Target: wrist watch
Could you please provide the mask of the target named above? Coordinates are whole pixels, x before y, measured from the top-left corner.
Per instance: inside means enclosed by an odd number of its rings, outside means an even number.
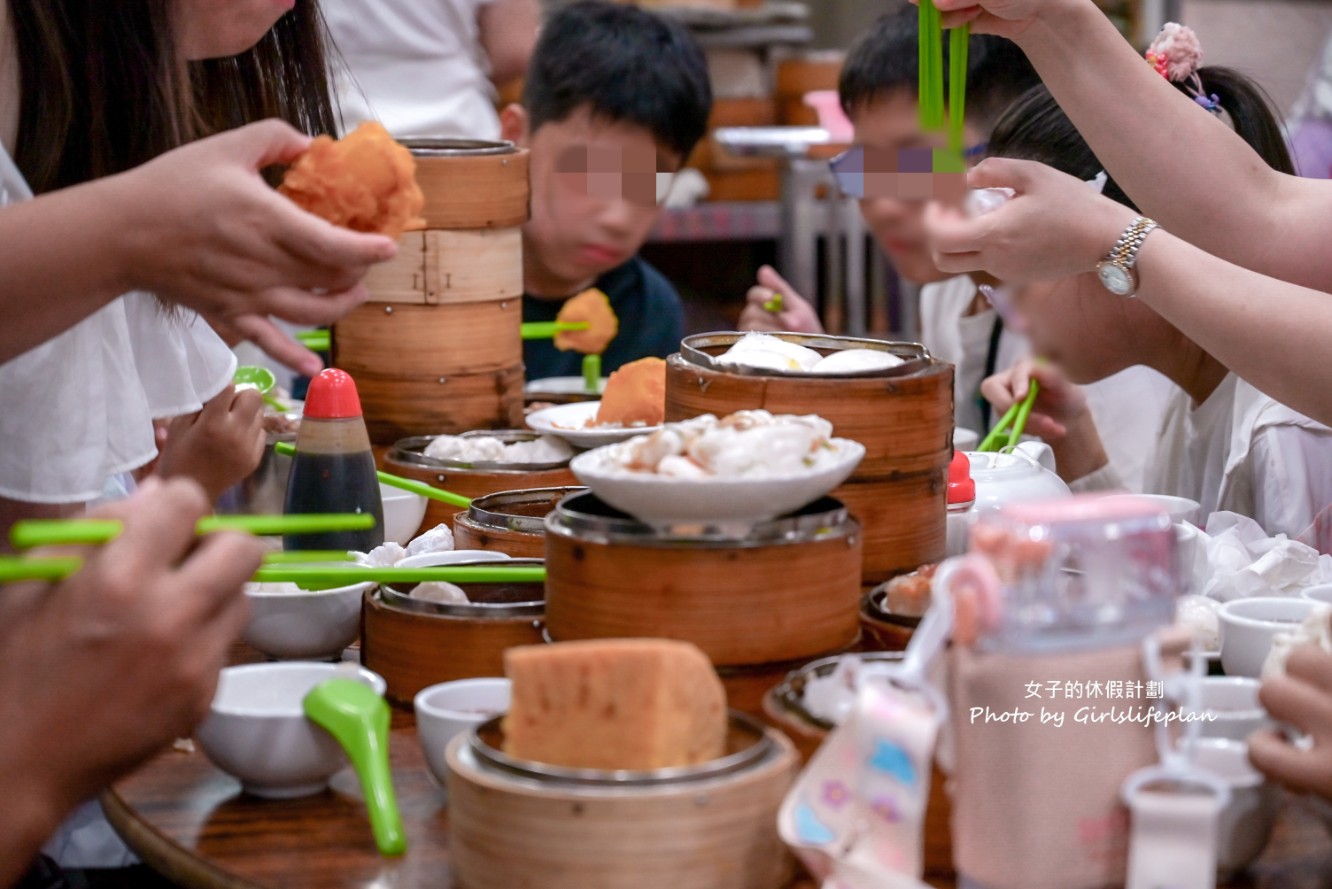
[[[1139,281],[1135,266],[1138,253],[1146,237],[1160,226],[1148,217],[1138,216],[1124,232],[1106,257],[1096,265],[1096,272],[1103,286],[1112,293],[1124,297],[1133,297],[1137,292]]]

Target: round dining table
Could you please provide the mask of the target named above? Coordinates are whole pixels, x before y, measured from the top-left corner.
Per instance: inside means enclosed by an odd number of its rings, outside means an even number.
[[[448,889],[455,886],[448,859],[448,814],[445,794],[429,775],[411,712],[394,710],[390,735],[390,763],[409,848],[401,857],[383,857],[377,852],[355,777],[349,768],[336,775],[325,792],[290,800],[259,799],[243,793],[238,781],[216,768],[194,744],[178,744],[105,792],[101,802],[113,826],[144,863],[184,889]],[[1271,841],[1260,858],[1241,876],[1223,885],[1229,889],[1327,889],[1332,886],[1332,837],[1307,801],[1286,794]],[[926,878],[937,889],[955,889],[954,879]],[[790,889],[817,889],[814,882],[802,879]],[[253,653],[237,652],[236,661],[254,660]]]

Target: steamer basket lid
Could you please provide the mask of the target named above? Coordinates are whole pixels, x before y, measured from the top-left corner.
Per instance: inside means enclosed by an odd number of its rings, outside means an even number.
[[[469,157],[513,154],[517,152],[516,145],[510,141],[499,141],[437,137],[433,136],[413,136],[397,139],[399,143],[410,150],[413,155],[419,157]]]
[[[688,363],[713,370],[748,376],[776,377],[806,380],[873,379],[908,376],[928,368],[934,359],[922,344],[840,336],[778,332],[766,334],[792,343],[827,353],[855,348],[888,352],[903,359],[903,363],[893,368],[835,374],[820,374],[759,368],[720,366],[714,360],[714,356],[724,352],[745,336],[745,332],[715,332],[687,336],[682,341],[679,355]]]
[[[468,519],[478,525],[536,534],[545,534],[545,516],[556,508],[559,502],[569,495],[587,491],[587,487],[567,486],[503,491],[474,498],[467,512]],[[510,511],[525,504],[547,505],[548,509],[540,515],[514,513]]]
[[[610,506],[590,492],[568,495],[545,519],[546,532],[576,539],[602,543],[617,542],[640,546],[755,547],[786,543],[799,543],[854,533],[860,527],[840,500],[826,496],[787,516],[755,524],[741,535],[732,527],[720,527],[702,523],[683,523],[663,528],[647,525]]]
[[[709,779],[741,771],[765,759],[777,749],[764,726],[752,717],[738,711],[730,710],[726,756],[699,765],[648,771],[618,771],[567,768],[513,758],[503,752],[504,736],[501,717],[492,718],[472,731],[468,743],[478,763],[517,776],[551,784],[609,788],[646,787],[682,784]]]

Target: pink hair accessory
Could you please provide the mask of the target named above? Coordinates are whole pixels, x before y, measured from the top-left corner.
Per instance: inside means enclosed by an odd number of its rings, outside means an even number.
[[[1204,53],[1196,33],[1187,26],[1172,22],[1166,24],[1146,52],[1145,57],[1157,72],[1170,82],[1183,84],[1200,106],[1214,113],[1220,113],[1219,98],[1214,94],[1210,96],[1204,93],[1202,81],[1197,73],[1202,64]]]

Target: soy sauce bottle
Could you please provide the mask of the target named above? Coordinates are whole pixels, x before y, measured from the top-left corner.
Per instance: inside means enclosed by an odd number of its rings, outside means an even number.
[[[327,513],[369,513],[375,517],[375,526],[369,530],[290,535],[283,537],[286,550],[352,550],[367,552],[384,542],[382,504],[374,460],[354,381],[345,371],[327,368],[317,375],[309,386],[286,493],[284,512],[288,514]]]

